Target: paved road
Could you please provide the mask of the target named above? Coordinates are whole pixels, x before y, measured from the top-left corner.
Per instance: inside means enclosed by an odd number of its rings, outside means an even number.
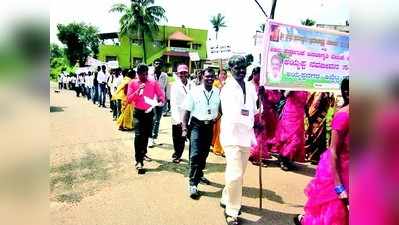
[[[170,117],[162,117],[159,141],[164,144],[149,150],[149,155],[155,160],[145,165],[148,169],[146,175],[137,175],[133,165],[133,132],[119,132],[108,109],[100,108],[83,98],[76,98],[73,91],[55,92],[55,85],[51,83],[50,96],[51,139],[50,170],[50,191],[49,195],[52,224],[91,225],[224,225],[223,209],[218,206],[224,181],[225,158],[210,154],[205,174],[212,182],[210,186],[202,185],[198,186],[204,195],[198,200],[193,200],[188,197],[187,160],[178,165],[169,162],[172,152],[171,124]],[[263,209],[258,209],[259,202],[258,193],[258,167],[249,164],[244,182],[242,217],[243,224],[271,224],[282,225],[291,224],[292,215],[301,212],[306,199],[303,193],[304,188],[314,174],[314,167],[307,165],[300,165],[299,171],[285,173],[272,163],[269,167],[263,169]],[[187,146],[182,158],[187,159]]]

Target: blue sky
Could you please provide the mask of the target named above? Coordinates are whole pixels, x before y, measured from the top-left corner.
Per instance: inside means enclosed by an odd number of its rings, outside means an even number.
[[[201,28],[210,30],[208,34],[209,38],[215,37],[212,27],[209,21],[211,17],[220,12],[225,16],[227,27],[222,29],[219,35],[221,41],[226,42],[231,44],[233,51],[242,52],[250,52],[254,42],[252,37],[255,33],[261,23],[265,21],[265,17],[253,0],[155,0],[155,3],[165,8],[167,15],[168,21],[161,24]],[[124,3],[128,4],[130,0],[69,0],[59,1],[52,0],[50,10],[50,41],[58,43],[56,35],[56,23],[85,22],[97,26],[101,32],[114,32],[119,30],[119,26],[118,22],[120,15],[107,12],[114,3]],[[347,0],[278,0],[276,10],[275,19],[281,22],[292,24],[300,24],[301,19],[311,18],[315,20],[319,23],[336,24],[344,24],[346,20],[350,18],[349,13],[349,4]],[[269,15],[272,0],[258,0]]]

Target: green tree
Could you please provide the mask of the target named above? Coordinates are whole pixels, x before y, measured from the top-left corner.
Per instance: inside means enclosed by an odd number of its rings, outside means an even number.
[[[218,15],[212,17],[210,21],[215,31],[216,35],[216,41],[218,38],[218,32],[221,30],[219,29],[227,26],[225,22],[225,17],[220,13],[216,14]]]
[[[308,18],[304,20],[301,20],[301,24],[305,26],[314,26],[316,23],[316,21]]]
[[[98,30],[96,27],[82,23],[71,23],[66,25],[60,24],[57,25],[58,31],[57,37],[61,42],[67,46],[65,50],[65,55],[68,60],[70,65],[75,65],[78,61],[81,67],[83,66],[88,56],[92,55],[96,58],[99,51],[99,45]]]
[[[59,45],[51,43],[50,46],[50,59],[63,57],[64,55],[64,49],[62,49]]]
[[[146,64],[147,58],[145,36],[146,36],[153,40],[153,34],[159,31],[158,23],[164,18],[166,21],[165,10],[160,6],[154,5],[154,0],[131,0],[130,6],[121,3],[115,4],[111,8],[110,12],[118,12],[123,14],[119,21],[121,29],[120,31],[120,35],[127,35],[129,38],[129,42],[130,40],[136,32],[137,37],[141,37],[143,45],[143,60]],[[131,65],[131,55],[130,57],[130,67]]]
[[[56,80],[62,71],[64,70],[68,73],[74,72],[76,68],[74,67],[76,66],[70,66],[68,60],[65,55],[64,50],[65,52],[65,49],[56,44],[51,43],[50,46],[50,79],[55,80]]]

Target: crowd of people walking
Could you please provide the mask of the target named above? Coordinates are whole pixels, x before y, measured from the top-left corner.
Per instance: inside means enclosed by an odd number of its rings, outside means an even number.
[[[299,215],[294,218],[295,224],[343,225],[348,224],[349,188],[348,184],[349,162],[349,79],[343,79],[341,86],[341,99],[336,94],[327,92],[315,93],[300,91],[269,90],[260,85],[260,68],[256,67],[247,75],[248,62],[244,56],[232,56],[228,62],[228,71],[222,69],[217,72],[211,68],[197,71],[194,76],[190,76],[188,66],[184,64],[177,65],[176,74],[169,75],[163,71],[163,61],[158,59],[153,62],[153,71],[149,72],[149,66],[140,63],[135,69],[118,69],[108,70],[104,65],[93,72],[66,75],[64,71],[59,78],[59,89],[75,90],[77,97],[81,96],[104,108],[108,99],[113,118],[121,131],[134,131],[134,164],[139,174],[145,174],[144,161],[151,161],[146,148],[158,145],[159,129],[162,117],[170,115],[174,151],[171,157],[171,162],[178,164],[182,161],[182,157],[187,141],[189,140],[188,150],[189,154],[188,191],[190,197],[197,200],[200,195],[198,184],[211,182],[203,175],[209,151],[226,159],[225,184],[220,202],[223,208],[227,224],[239,224],[238,218],[241,206],[243,179],[248,163],[267,165],[273,156],[277,157],[281,169],[285,171],[295,170],[298,162],[308,161],[318,165],[316,174],[305,190],[308,200],[305,206],[304,215]]]

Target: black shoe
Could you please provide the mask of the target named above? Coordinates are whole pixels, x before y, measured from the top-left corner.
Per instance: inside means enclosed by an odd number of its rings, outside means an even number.
[[[138,161],[135,165],[136,171],[137,169],[138,174],[144,174],[145,172],[144,168],[143,163],[138,163]]]
[[[206,184],[206,185],[210,185],[211,182],[206,178],[205,177],[201,177],[200,180],[200,182]]]

